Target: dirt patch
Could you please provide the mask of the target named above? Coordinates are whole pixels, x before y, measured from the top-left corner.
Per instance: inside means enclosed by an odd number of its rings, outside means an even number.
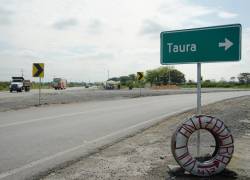
[[[173,177],[168,174],[168,164],[177,165],[171,154],[170,143],[171,137],[178,124],[188,117],[192,116],[195,112],[194,110],[167,119],[163,122],[156,125],[134,136],[121,141],[105,149],[101,150],[97,153],[85,158],[78,162],[64,169],[58,170],[49,174],[47,177],[41,178],[46,180],[81,179],[122,179],[136,179],[134,180],[147,179],[200,179],[192,176],[180,177]],[[250,96],[227,100],[203,107],[203,113],[218,117],[225,122],[225,123],[231,130],[235,140],[235,152],[228,168],[237,174],[237,179],[250,179],[250,106]],[[209,179],[235,179],[235,177],[228,177],[226,172],[219,176],[210,177]]]

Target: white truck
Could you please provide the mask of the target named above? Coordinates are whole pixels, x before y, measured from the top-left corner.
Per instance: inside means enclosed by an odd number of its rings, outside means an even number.
[[[67,80],[66,79],[58,78],[54,78],[52,83],[52,87],[56,90],[59,90],[66,89],[67,84]]]
[[[16,91],[17,92],[22,92],[24,90],[26,92],[30,91],[31,84],[30,80],[25,80],[24,77],[20,76],[22,77],[12,77],[12,79],[11,83],[9,87],[10,92]]]

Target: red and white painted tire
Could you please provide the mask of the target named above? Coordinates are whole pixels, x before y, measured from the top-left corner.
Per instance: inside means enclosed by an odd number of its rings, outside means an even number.
[[[187,120],[179,126],[172,136],[172,140],[171,145],[173,155],[178,164],[187,171],[194,175],[201,176],[208,176],[212,175],[217,174],[224,170],[227,165],[230,161],[232,157],[234,149],[233,137],[230,131],[227,127],[222,121],[217,118],[211,116],[205,115],[200,115],[198,116],[194,116]],[[200,129],[204,129],[210,132],[214,137],[216,144],[215,150],[210,159],[204,162],[200,162],[190,155],[188,148],[188,141],[192,133]]]

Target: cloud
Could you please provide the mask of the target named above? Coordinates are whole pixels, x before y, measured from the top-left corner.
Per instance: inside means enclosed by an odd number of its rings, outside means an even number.
[[[204,6],[193,4],[188,1],[184,0],[179,0],[181,1],[167,1],[163,3],[159,6],[157,14],[154,17],[146,19],[143,21],[142,26],[140,31],[143,34],[151,36],[155,36],[155,35],[159,36],[160,32],[164,30],[178,29],[181,28],[189,28],[199,26],[204,26],[208,25],[208,22],[203,20],[204,17],[215,13],[216,11],[215,9]]]
[[[100,53],[99,53],[91,55],[84,57],[86,58],[94,60],[101,60],[106,59],[110,60],[114,59],[114,55],[112,53],[108,53],[102,52]]]
[[[111,0],[102,1],[96,0],[89,1],[75,0],[45,0],[41,1],[37,0],[29,0],[25,1],[15,0],[0,0],[0,56],[1,62],[0,79],[8,79],[15,72],[20,73],[20,67],[31,76],[31,63],[39,59],[46,63],[46,78],[49,79],[56,75],[64,77],[69,77],[76,80],[86,79],[98,81],[107,78],[102,75],[110,69],[110,76],[118,76],[154,68],[160,66],[160,49],[159,36],[161,31],[188,28],[216,25],[225,23],[229,23],[237,19],[241,21],[244,30],[249,24],[246,18],[249,13],[244,9],[240,9],[238,17],[234,14],[239,8],[226,6],[213,2],[213,4],[187,0],[156,0],[152,1],[138,0],[117,1]],[[243,55],[244,59],[250,56],[249,36],[244,35],[242,47],[244,50]],[[185,65],[185,72],[188,79],[194,77],[196,72],[195,65]],[[221,67],[212,69],[212,64],[207,77],[210,78],[221,77]],[[241,64],[248,61],[244,60],[238,65],[240,69],[249,67],[249,63]],[[230,72],[239,73],[236,70],[230,67]]]
[[[195,4],[190,2],[191,1],[184,0],[181,0],[177,1],[172,1],[164,3],[160,6],[159,11],[161,14],[170,15],[176,15],[176,17],[182,17],[182,19],[185,19],[192,17],[198,17],[210,14],[214,12],[214,10],[215,9],[204,6]],[[177,19],[180,20],[182,20],[181,19]],[[175,20],[177,20],[176,18]],[[185,15],[187,16],[184,16]]]
[[[250,28],[245,28],[244,30],[243,28],[242,37],[242,60],[243,58],[246,62],[249,59],[250,55]]]
[[[143,34],[158,34],[158,36],[160,32],[164,30],[163,26],[156,22],[152,20],[148,19],[146,20],[144,20],[143,25],[141,32]]]
[[[97,33],[101,33],[102,31],[103,26],[103,22],[101,20],[97,19],[93,19],[93,21],[92,19],[88,26],[88,32],[92,34],[92,33],[96,34]]]
[[[11,22],[11,17],[13,14],[13,12],[2,7],[0,7],[0,25],[9,25]]]
[[[67,28],[73,27],[78,25],[78,23],[77,19],[73,18],[68,18],[70,19],[66,19],[60,20],[56,22],[52,25],[55,29],[62,30],[69,29]]]
[[[140,33],[154,37],[159,35],[162,30],[167,30],[198,27],[205,26],[210,26],[214,20],[209,21],[209,17],[213,16],[217,16],[221,18],[226,19],[237,18],[238,14],[222,10],[216,7],[210,7],[194,4],[188,1],[184,0],[178,1],[170,1],[162,3],[158,10],[158,13],[152,18],[146,19],[143,21]]]
[[[0,40],[0,53],[2,53],[6,51],[10,51],[8,50],[13,49],[13,47],[7,42]]]
[[[235,18],[239,15],[238,14],[225,11],[220,11],[222,12],[218,12],[218,17],[225,19],[230,19]]]

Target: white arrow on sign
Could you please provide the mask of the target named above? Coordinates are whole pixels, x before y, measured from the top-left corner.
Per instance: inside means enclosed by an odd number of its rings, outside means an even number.
[[[232,42],[226,38],[225,37],[225,42],[219,42],[219,47],[225,47],[225,51],[227,51],[227,49],[229,49],[232,45],[233,47],[233,42]]]

